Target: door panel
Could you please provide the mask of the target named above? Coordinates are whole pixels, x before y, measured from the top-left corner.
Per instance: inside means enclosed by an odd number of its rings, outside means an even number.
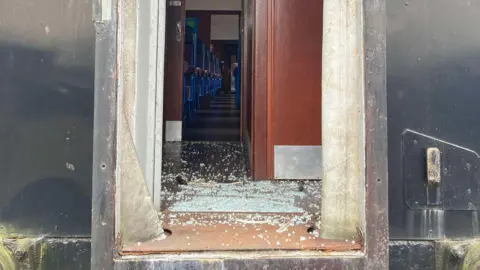
[[[273,0],[272,15],[272,71],[272,111],[274,120],[272,124],[273,140],[273,145],[321,145],[321,95],[322,43],[322,13],[323,1],[315,0],[302,0],[298,1],[284,0]]]
[[[292,1],[288,0],[270,0],[268,1],[254,1],[252,39],[252,69],[246,73],[253,73],[251,86],[252,90],[252,126],[252,166],[254,179],[290,178],[295,179],[319,179],[321,175],[321,138],[322,134],[321,113],[322,35],[323,1],[313,0]]]
[[[182,89],[183,81],[184,32],[185,26],[185,0],[181,0],[181,5],[173,5],[167,4],[166,19],[166,44],[165,55],[164,104],[165,140],[170,141],[174,141],[181,140],[182,114],[182,97],[183,93]],[[180,1],[169,1],[169,3],[175,3]]]
[[[254,8],[253,47],[253,51],[252,73],[253,71],[252,84],[253,105],[252,112],[252,169],[254,179],[266,179],[270,178],[268,167],[269,159],[268,155],[267,124],[268,108],[267,104],[268,100],[268,95],[267,91],[268,83],[267,79],[268,45],[267,35],[268,33],[268,4],[266,0],[255,1]]]

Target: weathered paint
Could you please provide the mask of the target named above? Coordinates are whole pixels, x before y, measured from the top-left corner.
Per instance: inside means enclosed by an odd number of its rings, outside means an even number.
[[[139,93],[136,84],[136,70],[137,10],[136,0],[124,0],[121,11],[118,44],[120,50],[118,56],[119,93],[118,106],[118,111],[117,166],[117,195],[119,215],[118,233],[122,244],[134,243],[163,238],[163,230],[156,210],[154,206],[152,196],[145,182],[145,174],[139,161],[138,150],[134,140],[136,133],[135,125],[136,117],[136,97]]]
[[[41,252],[41,256],[39,261],[37,264],[40,270],[62,270],[66,269],[71,270],[85,270],[96,269],[91,267],[90,262],[91,261],[90,242],[90,238],[75,238],[53,239],[48,239],[48,238],[42,241]]]
[[[361,191],[365,183],[364,116],[364,74],[363,69],[364,63],[363,0],[324,0],[324,7],[322,79],[322,131],[323,153],[323,179],[322,214],[320,227],[322,236],[326,238],[345,239],[354,239],[358,237],[357,229],[364,230],[361,212],[363,208],[364,195]]]
[[[320,260],[314,258],[319,256],[320,252],[291,252],[265,251],[257,253],[257,257],[243,253],[237,253],[241,258],[235,258],[231,252],[219,252],[206,257],[199,253],[190,253],[179,255],[174,254],[158,256],[127,256],[116,262],[120,265],[118,269],[158,269],[153,266],[163,269],[180,269],[186,266],[197,266],[207,270],[209,265],[214,269],[232,269],[225,266],[229,266],[235,269],[246,269],[240,267],[269,264],[269,269],[283,269],[291,263],[276,257],[284,256],[284,258],[295,257],[302,253],[303,259],[293,262],[293,266],[313,267],[318,264],[318,269],[329,269],[329,263],[320,264]],[[466,241],[442,241],[438,242],[430,241],[391,241],[389,246],[390,254],[390,265],[388,269],[397,270],[415,270],[419,269],[432,270],[463,270],[472,259],[478,258],[470,248],[470,244],[475,246],[475,239]],[[86,238],[80,239],[71,238],[55,239],[46,238],[36,243],[35,248],[30,249],[25,258],[34,258],[28,260],[29,267],[26,263],[22,269],[57,270],[71,269],[80,270],[95,269],[90,267],[90,239]],[[11,261],[15,264],[15,257],[11,249],[6,249]],[[353,256],[361,256],[352,252],[345,260],[349,260]],[[331,252],[330,257],[340,255]],[[446,245],[454,248],[445,250]],[[10,270],[16,268],[5,268]],[[131,268],[122,268],[127,266]],[[337,258],[333,260],[341,260]],[[319,265],[327,267],[323,268]]]
[[[389,207],[390,239],[423,240],[432,239],[471,239],[480,237],[479,212],[474,193],[479,189],[478,180],[478,160],[475,156],[480,152],[480,126],[478,122],[480,93],[478,89],[480,68],[479,64],[480,36],[476,34],[480,20],[480,1],[462,0],[451,1],[446,0],[404,1],[387,0],[387,75],[388,119]],[[406,157],[404,147],[409,141],[405,140],[405,134],[411,132],[421,135],[426,139],[422,144],[421,137],[416,135],[418,149],[443,145],[448,147],[448,151],[442,153],[441,205],[436,204],[435,208],[451,208],[447,210],[428,211],[421,209],[426,203],[419,199],[420,207],[415,207],[415,199],[406,194],[416,191],[420,194],[425,194],[423,186],[425,182],[424,152],[417,154],[418,170],[413,162],[409,164],[416,156]],[[455,210],[450,202],[464,200],[466,207]],[[466,160],[470,164],[460,165]],[[409,192],[398,192],[408,188]],[[468,194],[468,189],[472,190],[472,195]],[[468,205],[470,199],[473,205]]]
[[[86,270],[91,269],[90,264],[90,238],[30,238],[0,238],[0,270],[62,270],[66,269],[73,270]]]
[[[89,235],[91,230],[90,217],[91,199],[92,132],[93,109],[94,45],[95,37],[91,16],[92,0],[78,1],[50,0],[41,2],[27,0],[1,1],[0,16],[0,153],[0,175],[2,175],[2,185],[0,189],[0,230],[16,234],[29,235],[82,236]]]
[[[428,184],[431,185],[440,184],[441,178],[441,153],[439,148],[435,147],[429,147],[427,150],[427,176]]]
[[[389,268],[387,269],[394,270],[415,270],[419,269],[426,270],[435,270],[435,243],[432,241],[391,241],[389,244],[389,257],[390,255]]]
[[[97,36],[95,49],[96,55],[102,55],[102,58],[96,56],[95,65],[95,98],[94,131],[93,179],[92,202],[92,243],[92,269],[113,269],[113,258],[116,253],[115,234],[115,209],[115,186],[116,152],[115,148],[116,134],[117,104],[116,79],[116,66],[117,38],[115,34],[117,30],[116,3],[112,7],[112,20],[107,22],[95,21],[95,27]],[[95,0],[94,10],[99,12],[99,0]],[[102,17],[96,13],[95,18]],[[103,239],[96,242],[95,239]]]
[[[480,256],[480,243],[478,239],[472,239],[468,240],[451,240],[429,241],[390,241],[390,269],[395,270],[414,270],[418,269],[433,270],[469,270],[478,269]]]

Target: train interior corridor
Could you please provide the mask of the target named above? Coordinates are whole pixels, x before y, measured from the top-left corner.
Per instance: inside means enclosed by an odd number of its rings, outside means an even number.
[[[242,137],[241,118],[241,72],[239,65],[241,58],[241,34],[242,10],[223,12],[208,9],[208,0],[203,7],[200,0],[195,2],[201,9],[188,9],[192,6],[187,0],[185,11],[173,13],[166,21],[178,21],[178,17],[184,20],[182,42],[177,42],[176,37],[169,38],[167,31],[167,46],[166,61],[174,64],[175,68],[171,74],[175,73],[175,79],[181,74],[182,80],[171,80],[169,75],[165,80],[165,100],[172,100],[171,91],[176,91],[176,112],[170,114],[171,109],[166,108],[165,137],[163,156],[163,179],[171,179],[174,185],[198,182],[208,182],[235,183],[247,180],[250,176],[250,159]],[[168,117],[175,115],[180,121],[168,121]],[[178,50],[168,50],[170,44]],[[181,107],[178,102],[181,97]],[[176,133],[175,137],[170,135]],[[164,190],[168,189],[166,184]]]
[[[185,30],[183,72],[183,81],[182,88],[183,92],[182,119],[183,124],[182,133],[182,141],[225,142],[240,142],[240,106],[241,100],[239,78],[241,73],[236,59],[241,55],[239,44],[240,15],[210,15],[210,21],[196,17],[187,11],[187,17],[185,21]],[[203,42],[209,37],[199,36],[199,29],[206,28],[205,23],[210,23],[210,44]],[[222,24],[222,29],[216,30]]]

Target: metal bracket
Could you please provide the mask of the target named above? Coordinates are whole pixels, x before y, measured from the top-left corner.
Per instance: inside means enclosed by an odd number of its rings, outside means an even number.
[[[480,166],[480,159],[477,153],[469,149],[423,134],[411,130],[407,130],[403,133],[402,140],[403,172],[404,186],[404,202],[412,209],[432,209],[455,210],[476,210],[480,205],[480,177],[478,177],[478,169]]]

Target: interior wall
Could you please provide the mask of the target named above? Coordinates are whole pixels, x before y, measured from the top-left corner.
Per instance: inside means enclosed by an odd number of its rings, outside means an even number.
[[[227,51],[231,51],[231,49],[224,46],[231,46],[231,42],[239,39],[241,7],[242,0],[186,0],[186,16],[189,18],[198,18],[198,36],[208,47],[211,43],[215,46],[214,51],[219,59]],[[224,61],[229,62],[230,57],[220,59]],[[236,18],[231,16],[237,16]]]
[[[232,60],[235,61],[238,50],[238,40],[212,40],[211,43],[213,46],[213,51],[219,60],[224,61],[224,69],[228,72],[231,67],[232,61]]]
[[[216,25],[219,23],[223,23],[221,20],[216,22],[213,28],[220,29],[216,36],[212,36],[212,16],[226,15],[231,16],[240,16],[240,11],[226,11],[204,10],[186,10],[186,18],[198,18],[198,36],[204,44],[208,45],[212,43],[212,40],[238,40],[240,24],[238,18],[236,30],[231,21],[229,27],[221,28]],[[229,29],[235,30],[235,33],[233,35],[237,38],[235,38],[229,33]]]
[[[211,16],[212,12],[210,11],[187,10],[186,13],[186,17],[189,18],[197,18],[198,20],[198,38],[205,44],[210,44],[210,39],[211,33],[210,35],[211,27]]]
[[[241,11],[241,8],[242,0],[187,0],[186,3],[186,9],[189,10],[208,10],[213,11],[211,10],[233,11]]]
[[[239,21],[240,15],[216,14],[211,14],[211,39],[214,40],[239,40]]]

